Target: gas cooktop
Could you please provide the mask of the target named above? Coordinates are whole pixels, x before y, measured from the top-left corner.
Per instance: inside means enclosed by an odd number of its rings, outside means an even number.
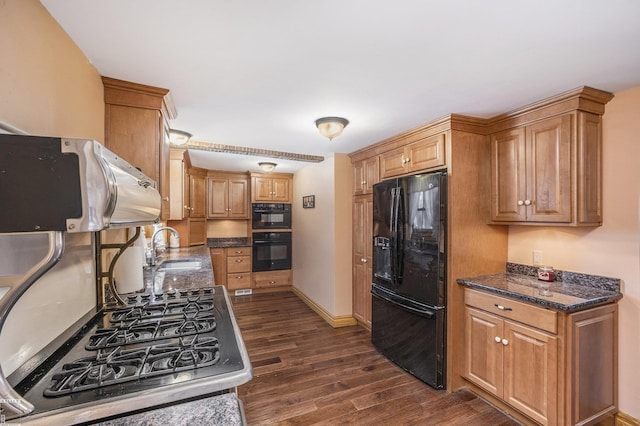
[[[43,364],[44,368],[32,374],[14,388],[36,407],[34,412],[26,418],[55,415],[59,414],[61,419],[69,419],[69,412],[103,411],[109,415],[177,401],[179,399],[202,396],[234,387],[251,379],[251,366],[232,312],[229,308],[228,295],[222,286],[207,288],[172,290],[159,294],[133,294],[126,298],[127,305],[99,313],[83,330],[61,346],[51,359]]]

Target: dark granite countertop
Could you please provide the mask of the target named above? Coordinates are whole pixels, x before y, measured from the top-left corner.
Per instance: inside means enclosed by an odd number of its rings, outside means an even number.
[[[157,257],[157,266],[153,267],[146,267],[143,273],[145,290],[150,290],[157,293],[167,290],[185,288],[195,288],[215,286],[209,251],[205,245],[191,247],[175,248],[168,249]],[[168,270],[164,271],[158,270],[166,260],[197,260],[201,262],[201,268],[194,270]]]
[[[221,425],[230,426],[243,424],[243,419],[241,403],[234,392],[161,408],[102,422],[96,424],[100,426],[157,425],[180,425],[184,424],[199,425]]]
[[[623,297],[619,290],[619,279],[558,271],[557,277],[565,277],[565,280],[550,283],[551,296],[540,295],[538,288],[539,282],[536,276],[532,276],[532,270],[536,272],[536,268],[513,264],[507,264],[507,272],[466,278],[458,278],[457,282],[468,287],[489,292],[556,310],[569,313],[581,310],[598,305],[615,302]]]
[[[207,247],[212,248],[240,247],[250,247],[251,245],[248,238],[244,237],[235,237],[233,238],[207,238]]]

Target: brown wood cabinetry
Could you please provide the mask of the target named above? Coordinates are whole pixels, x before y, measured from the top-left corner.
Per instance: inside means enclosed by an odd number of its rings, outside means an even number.
[[[371,194],[373,190],[373,185],[379,182],[379,156],[364,159],[353,163],[353,191],[354,195],[358,195]]]
[[[189,191],[188,216],[191,218],[206,218],[206,171],[202,170],[189,169],[188,173]]]
[[[188,177],[184,159],[185,149],[170,149],[170,209],[169,220],[182,220],[188,216],[187,204],[188,202],[185,197],[188,197]]]
[[[292,174],[287,174],[265,173],[251,172],[251,202],[291,203],[292,197]]]
[[[169,160],[168,119],[174,118],[175,114],[167,89],[154,87],[103,77],[105,104],[105,146],[112,151],[134,166],[139,168],[148,176],[156,181],[162,200],[160,218],[164,220],[169,218],[170,205],[169,170]]]
[[[610,94],[592,89],[587,89],[544,102],[537,106],[511,113],[497,121],[491,128],[502,129],[491,134],[491,173],[492,187],[491,219],[492,223],[519,224],[555,224],[569,226],[599,226],[602,222],[602,141],[601,116],[604,112],[604,104],[612,98]],[[584,106],[578,102],[585,101]]]
[[[373,262],[372,255],[372,228],[373,206],[372,195],[356,196],[353,205],[353,236],[352,240],[353,248],[353,314],[354,318],[367,328],[371,328],[371,299],[372,269]]]
[[[227,274],[226,285],[229,291],[246,288],[251,288],[251,272],[252,268],[251,255],[251,247],[235,247],[231,248],[226,248],[226,270]]]
[[[206,170],[190,166],[189,154],[185,154],[182,164],[178,163],[178,154],[174,153],[172,160],[172,171],[179,173],[182,171],[182,192],[180,193],[176,190],[171,210],[176,216],[167,221],[168,226],[175,228],[179,233],[181,237],[180,242],[181,247],[184,247],[204,244],[206,239],[206,220],[205,216],[206,200]],[[176,176],[172,175],[172,189],[179,188],[180,179]],[[181,197],[178,201],[178,193]],[[182,204],[182,209],[178,208]]]
[[[252,274],[251,271],[252,267],[251,260],[252,258],[251,247],[230,247],[226,248],[210,248],[210,253],[214,276],[215,285],[225,285],[229,291],[251,288],[252,284],[251,278]]]
[[[222,218],[233,219],[249,219],[248,176],[245,174],[240,174],[214,173],[210,172],[207,179],[208,202],[207,215],[208,219],[218,219]]]
[[[489,393],[530,419],[542,425],[579,424],[615,412],[617,379],[615,358],[617,341],[617,304],[611,304],[567,315],[492,294],[466,288],[465,293],[465,352],[464,377],[479,388]]]
[[[446,160],[445,155],[445,134],[439,134],[395,149],[384,153],[380,156],[380,174],[381,179],[385,179],[409,173],[414,173],[423,170],[445,165]]]
[[[258,289],[263,288],[268,288],[286,286],[290,286],[292,281],[292,270],[279,270],[277,271],[273,271],[253,272],[253,287]]]

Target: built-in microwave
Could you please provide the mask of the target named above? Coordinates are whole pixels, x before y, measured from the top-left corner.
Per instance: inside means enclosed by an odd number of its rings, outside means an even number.
[[[273,203],[254,203],[252,206],[252,229],[291,229],[292,218],[291,204]]]

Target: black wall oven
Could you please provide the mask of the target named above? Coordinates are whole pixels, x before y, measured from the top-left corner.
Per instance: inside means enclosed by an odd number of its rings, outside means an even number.
[[[291,232],[254,232],[252,246],[253,247],[252,268],[253,272],[291,269],[292,251]]]
[[[292,221],[291,208],[291,204],[280,204],[254,203],[252,206],[252,229],[290,229]]]

